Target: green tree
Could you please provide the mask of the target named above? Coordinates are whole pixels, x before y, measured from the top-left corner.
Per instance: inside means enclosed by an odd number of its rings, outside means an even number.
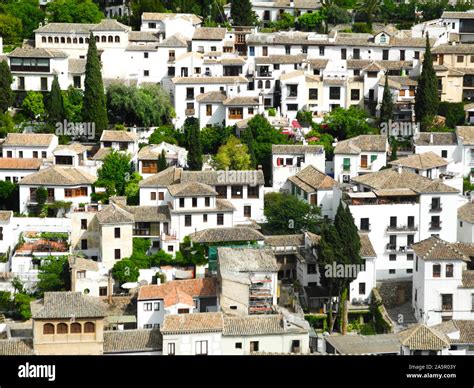
[[[104,14],[100,11],[99,6],[90,0],[53,0],[46,5],[46,11],[49,22],[70,23],[99,23],[104,18]]]
[[[313,31],[322,32],[323,23],[325,19],[321,11],[314,11],[310,13],[305,13],[298,18],[297,21],[299,26],[302,31],[313,32]]]
[[[132,167],[130,161],[131,160],[130,155],[115,151],[113,151],[105,157],[101,168],[97,172],[98,179],[95,183],[95,187],[106,187],[106,199],[113,195],[123,196],[125,193],[125,189],[132,176]]]
[[[69,290],[70,284],[70,274],[68,260],[68,256],[49,256],[49,257],[41,259],[41,263],[38,276],[39,280],[36,289],[41,297],[45,292],[54,291],[65,291]]]
[[[266,194],[264,200],[264,214],[267,220],[266,228],[274,234],[297,234],[305,230],[317,232],[320,218],[320,209],[317,205],[312,205],[305,201],[299,199],[295,196],[288,194],[276,192]]]
[[[386,73],[385,76],[385,82],[382,102],[380,110],[380,117],[379,119],[380,123],[387,123],[392,119],[393,113],[393,98],[388,83],[388,73]]]
[[[30,307],[30,304],[33,299],[32,297],[24,293],[17,293],[14,297],[14,306],[17,313],[21,318],[22,320],[26,320],[30,319],[32,315]]]
[[[0,113],[2,114],[8,110],[8,109],[13,103],[14,96],[11,87],[13,80],[7,61],[0,61]]]
[[[301,126],[306,127],[312,127],[313,122],[312,113],[311,111],[305,110],[302,109],[297,112],[296,119]]]
[[[216,154],[220,146],[226,143],[229,138],[234,132],[234,128],[231,126],[224,127],[221,125],[213,125],[211,126],[202,128],[200,138],[201,138],[202,148],[204,154]]]
[[[454,128],[459,125],[463,125],[465,121],[465,117],[464,104],[463,102],[457,102],[459,103],[451,102],[444,101],[439,103],[438,114],[446,118],[446,122],[445,123],[446,127],[450,128]]]
[[[14,290],[13,294],[22,293],[24,290],[24,285],[20,278],[18,277],[14,277],[11,282],[11,286],[12,286]]]
[[[230,14],[232,21],[233,26],[252,26],[256,24],[257,18],[255,13],[252,8],[250,0],[231,0],[231,7]]]
[[[326,160],[333,160],[334,145],[333,147],[334,138],[331,134],[318,132],[318,130],[311,130],[306,136],[307,141],[311,145],[321,145],[324,147]],[[314,138],[317,140],[312,140]]]
[[[246,145],[241,143],[239,139],[232,135],[224,146],[223,144],[219,149],[217,154],[214,158],[213,162],[216,169],[221,170],[246,170],[250,169],[251,164],[250,157],[248,153],[248,149]]]
[[[82,116],[84,122],[95,123],[96,137],[99,138],[103,130],[107,129],[108,122],[107,115],[106,100],[101,72],[101,67],[97,51],[95,39],[91,31],[89,41],[85,74],[84,93]]]
[[[57,74],[55,75],[53,81],[50,94],[47,101],[48,111],[48,121],[52,124],[60,122],[64,119],[64,108],[62,94],[58,80]]]
[[[177,139],[178,133],[172,125],[162,125],[153,132],[150,136],[148,140],[148,144],[159,144],[163,142],[166,142],[170,144],[176,144],[178,143]]]
[[[328,126],[328,131],[331,135],[339,140],[350,138],[363,134],[369,134],[374,132],[374,129],[370,127],[366,120],[367,120],[367,114],[362,110],[360,108],[351,106],[349,109],[339,108],[334,109],[324,117],[324,123]]]
[[[112,271],[112,275],[114,279],[118,281],[120,285],[129,282],[137,282],[139,275],[139,270],[137,266],[129,259],[123,259],[114,264]]]
[[[39,5],[39,0],[21,0],[17,1],[3,1],[6,4],[0,5],[0,14],[2,10],[6,14],[17,18],[21,20],[22,28],[22,38],[29,39],[33,37],[33,32],[44,19],[44,12]]]
[[[202,148],[200,138],[199,120],[193,117],[188,117],[185,121],[183,128],[184,135],[185,147],[188,151],[188,156],[187,161],[189,169],[192,170],[201,171],[203,162],[202,159]]]
[[[130,3],[131,16],[130,14],[129,19],[130,24],[135,30],[139,30],[141,25],[141,17],[143,12],[153,12],[162,13],[167,11],[166,9],[160,0],[131,0]]]
[[[6,181],[0,181],[0,209],[7,210],[18,211],[19,201],[19,192],[18,185],[12,182]]]
[[[257,165],[254,146],[255,140],[254,142],[252,131],[250,130],[244,130],[242,134],[241,135],[241,142],[247,146],[248,154],[250,158],[250,166],[248,166],[252,169],[256,169]]]
[[[426,40],[426,45],[422,67],[422,71],[418,80],[418,84],[415,97],[415,115],[417,120],[421,125],[422,130],[426,131],[433,122],[434,118],[438,111],[439,100],[438,91],[438,82],[435,70],[434,70],[429,39],[429,35],[427,33]]]
[[[391,137],[391,151],[390,160],[392,161],[397,160],[398,156],[397,154],[398,150],[398,142],[396,137]]]
[[[164,148],[158,158],[158,171],[161,171],[165,170],[168,166],[168,161],[167,163],[166,156]]]
[[[381,0],[359,0],[355,9],[357,11],[364,14],[366,17],[367,23],[370,29],[372,29],[372,24],[375,16],[380,12],[381,8]]]
[[[351,21],[351,17],[347,10],[344,9],[336,5],[332,5],[326,9],[326,13],[325,18],[326,16],[327,23],[334,24],[339,24],[350,23]]]
[[[287,12],[282,12],[284,13],[280,14],[278,19],[273,25],[276,30],[289,30],[295,27],[295,17],[291,14]]]
[[[83,98],[84,96],[82,90],[74,88],[73,86],[69,86],[67,90],[62,92],[63,96],[64,115],[66,119],[70,122],[78,123],[83,121],[82,118],[82,112]]]
[[[45,112],[44,102],[42,93],[33,91],[29,91],[26,96],[23,100],[22,105],[23,112],[31,119],[37,119],[41,117]]]
[[[6,45],[20,46],[21,44],[23,33],[22,23],[20,19],[8,14],[4,14],[0,13],[0,34],[3,38],[3,43]]]
[[[48,193],[46,188],[45,188],[41,186],[36,189],[36,200],[38,204],[38,207],[41,208],[43,207],[47,200]]]
[[[126,180],[125,188],[124,193],[126,195],[127,199],[127,204],[130,205],[139,205],[139,183],[142,179],[142,178],[138,172],[134,172],[130,175],[130,179],[128,181]]]

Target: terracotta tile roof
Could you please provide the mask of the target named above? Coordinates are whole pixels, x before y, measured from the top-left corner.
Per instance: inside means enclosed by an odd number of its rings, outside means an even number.
[[[457,260],[470,261],[469,257],[468,257],[457,248],[453,243],[449,243],[437,237],[433,236],[412,245],[415,253],[423,260],[436,260],[434,261],[443,260]]]
[[[454,45],[446,44],[440,44],[432,49],[432,53],[435,54],[474,54],[474,45],[472,44],[458,44]]]
[[[97,219],[100,224],[109,224],[130,223],[134,223],[135,221],[134,216],[129,212],[114,203],[109,205],[102,208],[96,215]]]
[[[458,243],[453,243],[453,246],[465,255],[470,258],[474,257],[474,243],[456,242]]]
[[[435,168],[448,165],[448,161],[431,151],[424,153],[416,154],[402,158],[389,162],[389,164],[393,165],[406,167],[423,170]]]
[[[358,154],[361,152],[371,151],[376,152],[386,152],[388,147],[387,144],[387,137],[383,135],[361,135],[356,137],[341,141],[339,141],[335,147],[334,154]]]
[[[474,19],[474,13],[470,12],[456,12],[444,11],[441,16],[441,18],[448,19],[446,18],[463,19]]]
[[[189,182],[185,183],[181,183],[172,185],[168,187],[169,192],[172,196],[177,197],[200,196],[216,196],[217,192],[210,186],[199,182]]]
[[[145,42],[143,41],[150,42],[159,42],[159,38],[153,33],[152,32],[140,31],[130,31],[128,34],[128,40],[131,41],[138,41]],[[145,48],[148,46],[141,46]]]
[[[458,219],[474,224],[474,202],[469,202],[463,205],[464,206],[459,207],[457,211]]]
[[[48,147],[56,136],[52,134],[17,133],[8,133],[5,142],[2,144],[5,146],[25,146],[44,147]]]
[[[59,33],[70,33],[73,31],[78,34],[89,34],[92,28],[96,24],[78,23],[48,23],[42,26],[37,29],[33,32],[45,32],[50,33],[48,32]]]
[[[52,167],[40,170],[25,177],[20,180],[19,185],[48,185],[67,186],[88,185],[92,185],[97,179],[97,177],[91,175],[77,168],[71,167],[64,167],[52,166]]]
[[[98,299],[84,295],[80,292],[46,292],[43,299],[37,304],[36,309],[32,307],[32,311],[36,310],[33,314],[33,319],[68,319],[72,317],[79,318],[101,318],[105,316],[105,306],[100,303]]]
[[[283,334],[287,331],[284,326],[283,316],[274,314],[276,315],[242,316],[224,316],[223,330],[222,334],[228,336],[249,336],[260,335]],[[299,330],[295,330],[305,334],[308,331],[302,328]],[[294,332],[294,328],[290,331]]]
[[[139,184],[140,187],[167,187],[174,184],[179,183],[180,179],[181,179],[182,169],[174,167],[170,167],[166,169],[145,179],[140,181]]]
[[[159,330],[155,329],[139,329],[135,330],[125,330],[103,331],[104,340],[103,349],[104,353],[120,353],[157,351],[162,350],[162,336]]]
[[[85,73],[86,59],[82,59],[70,58],[68,60],[68,72],[72,74],[81,74]]]
[[[272,145],[272,154],[286,154],[295,155],[309,153],[313,153],[322,154],[324,151],[324,147],[320,145]]]
[[[67,58],[68,54],[63,51],[59,50],[40,48],[31,48],[17,47],[11,52],[7,56],[11,58]]]
[[[200,243],[232,242],[243,241],[260,241],[264,240],[264,236],[260,232],[253,228],[238,226],[240,227],[217,228],[213,228],[207,229],[190,234],[189,236],[193,242]]]
[[[102,133],[100,140],[101,142],[105,141],[120,142],[136,142],[138,138],[136,134],[136,133],[125,131],[108,130],[104,130]]]
[[[423,324],[418,324],[411,327],[398,333],[398,337],[402,345],[407,347],[411,350],[441,350],[447,348],[449,348],[450,344],[449,340],[445,334],[441,333],[434,329]]]
[[[227,29],[226,28],[214,27],[203,27],[195,29],[194,34],[192,39],[195,40],[223,40],[227,31]]]
[[[262,249],[258,248],[230,248],[222,247],[218,249],[218,260],[221,273],[222,272],[253,272],[257,271],[266,272],[278,272],[278,267],[275,256],[272,250],[267,248]]]
[[[302,76],[304,76],[305,72],[304,70],[296,70],[283,74],[281,74],[280,79],[282,81],[288,80],[294,78]]]
[[[419,146],[428,145],[456,145],[457,143],[456,134],[452,132],[422,132],[418,134],[418,136],[414,141],[415,145]],[[431,142],[431,136],[434,139]]]
[[[83,270],[97,272],[99,269],[98,264],[96,261],[78,256],[73,256],[71,255],[68,259],[69,264],[70,268],[72,268],[78,270]]]
[[[221,58],[220,63],[223,65],[244,65],[246,62],[245,58],[238,56],[240,57],[227,57]]]
[[[404,189],[409,189],[416,193],[458,193],[458,190],[439,181],[435,181],[417,174],[416,173],[406,169],[402,169],[399,171],[396,169],[386,169],[376,172],[366,174],[352,178],[352,181],[369,187],[377,191],[383,190]]]
[[[103,148],[99,148],[95,154],[93,155],[92,160],[94,160],[103,161],[107,155],[109,155],[112,151],[113,150],[109,147],[105,147]]]
[[[359,233],[360,241],[361,242],[360,255],[363,257],[376,257],[377,255],[374,249],[369,237],[367,233]]]
[[[474,126],[457,126],[456,128],[456,132],[457,136],[463,140],[463,144],[466,145],[474,145]]]
[[[171,157],[173,153],[177,154],[181,153],[183,154],[187,154],[187,150],[185,148],[177,146],[178,145],[170,144],[165,142],[161,142],[160,144],[155,145],[153,144],[145,146],[141,148],[138,154],[138,160],[157,160],[161,153],[163,149],[167,158]],[[167,151],[171,151],[169,155]]]
[[[324,338],[339,354],[346,355],[367,355],[378,354],[399,353],[400,349],[400,343],[397,336],[394,334],[378,334],[369,336],[361,335],[331,335]]]
[[[121,32],[131,31],[131,27],[128,26],[121,23],[114,19],[102,19],[99,23],[92,25],[94,26],[90,29],[93,31],[123,31]]]
[[[215,103],[222,102],[227,99],[227,96],[221,91],[209,91],[211,92],[204,93],[197,96],[196,99],[198,102],[205,103]]]
[[[30,339],[8,339],[4,340],[0,340],[0,356],[29,356],[34,355],[33,345],[33,341]]]
[[[18,170],[38,170],[42,164],[42,159],[24,158],[0,158],[0,169],[4,169],[7,170],[11,169]]]
[[[188,46],[187,38],[180,34],[181,33],[177,33],[165,39],[157,45],[160,47],[180,47],[187,48]]]
[[[127,206],[121,207],[129,213],[132,214],[135,222],[159,222],[168,221],[171,219],[170,214],[169,207],[165,205],[161,206]]]
[[[86,151],[87,151],[87,147],[83,145],[80,143],[70,143],[72,144],[64,145],[59,145],[53,150],[53,154],[55,154],[62,151],[70,151],[75,153],[76,154],[81,154]]]
[[[241,106],[248,105],[252,106],[259,105],[259,97],[258,97],[236,96],[238,97],[227,98],[223,103],[224,105],[229,106],[234,106],[236,105]]]
[[[141,301],[148,300],[163,300],[165,308],[173,306],[179,303],[188,305],[189,306],[194,306],[193,298],[204,297],[215,297],[217,294],[216,278],[202,278],[200,279],[193,279],[169,281],[160,285],[146,285],[140,287],[137,300]]]
[[[328,59],[308,59],[307,61],[312,67],[313,68],[317,68],[321,69],[326,68],[327,65],[329,61]]]
[[[313,192],[319,190],[332,189],[337,183],[334,179],[324,173],[320,171],[312,165],[309,165],[294,176],[288,178],[288,180],[303,190],[308,193]]]
[[[265,236],[265,245],[275,247],[290,246],[299,247],[304,246],[304,234],[294,234],[292,235],[277,235]]]
[[[432,326],[433,329],[446,335],[451,334],[451,337],[456,337],[454,338],[448,338],[451,344],[474,344],[474,320],[451,320]],[[456,336],[457,332],[459,332],[459,336]]]
[[[169,334],[183,334],[194,333],[217,332],[222,332],[223,326],[223,316],[221,312],[215,312],[211,313],[195,313],[189,314],[165,315],[163,326],[161,327],[161,331],[164,335]]]

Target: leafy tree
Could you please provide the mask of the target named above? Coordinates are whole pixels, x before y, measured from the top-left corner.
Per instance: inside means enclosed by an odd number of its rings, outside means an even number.
[[[7,61],[0,61],[0,114],[2,114],[8,110],[8,109],[13,103],[14,96],[11,87],[13,80]]]
[[[446,122],[445,123],[446,127],[450,128],[454,128],[459,125],[463,125],[465,121],[465,117],[464,104],[462,101],[457,103],[444,101],[439,103],[438,114],[446,118]]]
[[[0,138],[5,138],[9,132],[10,133],[17,132],[17,130],[14,125],[15,125],[14,121],[10,114],[7,112],[3,113],[0,113]],[[16,117],[21,115],[21,113],[18,113],[14,116]]]
[[[200,138],[200,134],[199,123],[198,119],[192,117],[188,117],[185,121],[183,128],[184,135],[185,147],[188,151],[188,156],[187,160],[189,169],[194,170],[200,171],[202,168],[202,148]]]
[[[234,136],[231,136],[226,144],[220,147],[217,154],[214,158],[213,162],[216,169],[221,170],[248,170],[251,164],[250,157],[248,153],[248,149],[246,145],[241,143],[239,139]]]
[[[164,149],[163,149],[159,157],[158,158],[158,171],[162,171],[166,169],[168,167],[168,163],[166,159],[166,155]]]
[[[254,147],[254,142],[253,135],[251,130],[244,130],[242,134],[241,135],[241,142],[247,146],[248,153],[250,160],[250,166],[248,166],[252,169],[256,169],[257,165]]]
[[[252,8],[250,0],[231,0],[231,7],[230,14],[232,21],[233,26],[252,26],[256,24],[257,18],[255,13]]]
[[[0,181],[0,209],[4,210],[8,210],[17,211],[19,204],[19,192],[18,185],[12,182],[6,181]]]
[[[388,72],[385,76],[385,82],[382,102],[380,110],[380,123],[387,123],[392,119],[393,113],[393,99],[392,94],[388,85]]]
[[[36,191],[36,199],[39,208],[42,208],[46,202],[48,193],[47,194],[47,189],[43,187],[38,187]]]
[[[334,5],[329,7],[328,7],[326,11],[326,19],[328,23],[333,24],[339,24],[350,23],[351,21],[351,17],[349,13],[344,9],[338,6]]]
[[[289,194],[275,192],[266,194],[264,200],[264,214],[267,220],[266,228],[276,234],[295,234],[300,233],[304,230],[317,232],[320,216],[320,207],[312,205]]]
[[[27,39],[31,38],[33,36],[33,32],[44,19],[44,11],[40,8],[38,0],[22,0],[18,1],[4,1],[4,4],[0,5],[0,13],[4,13],[19,19],[21,21],[22,29],[22,38]]]
[[[124,193],[126,195],[127,199],[127,204],[130,205],[139,205],[139,183],[142,179],[138,172],[134,172],[130,175],[130,179],[128,181],[126,180],[125,188]]]
[[[392,161],[397,159],[398,157],[397,153],[398,151],[398,141],[396,137],[391,137],[391,155],[390,160]]]
[[[278,19],[273,25],[276,30],[289,30],[295,26],[295,17],[289,13],[287,12],[283,12],[279,17]]]
[[[24,285],[20,278],[18,277],[14,277],[11,282],[11,286],[12,286],[14,290],[14,294],[18,293],[22,293],[24,290]]]
[[[191,244],[190,236],[186,236],[183,241],[180,245],[180,250],[176,254],[175,261],[182,265],[187,265],[191,264],[196,265],[205,265],[208,261],[205,254],[205,249],[204,245],[200,244]]]
[[[381,8],[381,0],[360,0],[357,5],[355,9],[357,11],[363,13],[366,17],[367,23],[370,29],[372,29],[372,25],[375,14],[376,15],[380,12]]]
[[[302,127],[311,127],[313,123],[312,114],[312,112],[307,110],[300,110],[297,112],[296,119]]]
[[[7,291],[0,291],[0,310],[2,310],[7,311],[11,309],[12,305],[12,297],[11,292]]]
[[[59,122],[61,122],[64,118],[64,110],[62,94],[58,80],[57,74],[55,75],[53,81],[50,94],[47,101],[48,111],[48,118],[49,122],[53,124]]]
[[[150,239],[146,238],[133,238],[132,242],[133,246],[133,252],[136,252],[146,254],[146,252],[150,249],[151,245],[151,243]]]
[[[370,33],[372,32],[371,29],[367,23],[363,22],[354,22],[352,26],[352,32],[357,33]]]
[[[84,122],[95,123],[96,137],[100,137],[103,130],[107,129],[108,122],[107,115],[106,101],[101,71],[101,67],[97,51],[95,39],[91,31],[89,41],[86,66],[84,88],[84,94],[82,116]]]
[[[156,267],[164,265],[168,265],[172,263],[173,261],[173,256],[160,249],[158,252],[151,256],[151,265],[152,267]]]
[[[137,282],[139,275],[139,270],[137,266],[129,259],[122,259],[116,263],[112,269],[112,275],[114,279],[118,281],[120,285],[129,282]]]
[[[163,142],[166,142],[170,144],[177,144],[178,142],[176,138],[178,136],[178,132],[174,129],[172,125],[163,125],[156,129],[150,136],[148,140],[148,144],[159,144]]]
[[[43,97],[42,93],[33,91],[29,91],[26,96],[23,100],[22,104],[22,108],[25,114],[31,119],[36,119],[42,116],[45,112]]]
[[[130,19],[130,24],[135,30],[139,30],[141,25],[141,17],[143,12],[157,12],[159,13],[166,12],[166,9],[160,0],[130,0],[130,8],[131,12]]]
[[[67,291],[70,286],[70,276],[68,260],[68,256],[50,256],[41,260],[41,263],[38,276],[39,280],[37,284],[37,291],[41,297],[45,292],[54,291]]]
[[[21,43],[23,34],[22,21],[18,18],[11,15],[7,14],[0,13],[0,34],[3,38],[5,45],[10,45],[19,46]]]
[[[334,137],[340,140],[357,136],[363,134],[368,134],[373,133],[373,128],[370,127],[366,120],[368,115],[362,110],[360,108],[351,106],[349,109],[339,108],[334,109],[324,117],[324,123],[327,124],[328,132]]]
[[[326,159],[329,160],[333,160],[334,145],[333,147],[334,138],[331,134],[318,132],[317,130],[311,130],[306,136],[306,138],[311,145],[321,145],[324,147]],[[318,140],[310,140],[315,137]]]
[[[325,19],[323,13],[319,11],[315,11],[310,13],[305,13],[299,17],[297,21],[300,29],[303,31],[311,32],[316,31],[321,31],[322,26]]]
[[[130,159],[131,161],[130,155],[115,151],[113,151],[105,157],[101,168],[97,172],[98,179],[95,184],[96,187],[105,187],[107,198],[113,195],[117,195],[121,196],[125,194],[125,189],[128,181],[130,181],[131,175],[131,168]]]
[[[202,148],[204,154],[216,154],[220,146],[226,143],[229,138],[234,132],[234,128],[231,126],[224,127],[220,125],[212,125],[214,126],[206,127],[202,128],[200,138],[201,138]]]
[[[26,320],[31,319],[32,315],[30,307],[30,302],[34,300],[32,297],[24,293],[17,293],[14,297],[14,306],[17,313],[21,318],[21,319]]]
[[[426,40],[426,45],[422,67],[422,71],[419,78],[415,98],[415,113],[417,121],[421,124],[422,130],[426,130],[432,123],[434,118],[438,111],[439,100],[438,91],[438,80],[433,65],[433,64],[429,39],[429,35],[427,33]]]
[[[90,0],[53,0],[46,5],[46,11],[49,22],[72,23],[99,23],[104,18],[104,14],[100,10],[97,4],[96,4]]]
[[[83,121],[82,118],[82,112],[83,98],[84,96],[82,90],[74,88],[72,85],[67,90],[62,92],[63,103],[64,111],[64,115],[66,119],[70,122],[78,123]]]

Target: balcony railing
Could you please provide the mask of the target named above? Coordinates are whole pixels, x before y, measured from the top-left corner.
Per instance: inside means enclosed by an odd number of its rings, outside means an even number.
[[[186,97],[187,100],[194,100],[195,96],[194,98],[194,94],[187,94]]]
[[[438,212],[442,211],[442,205],[440,203],[436,204],[432,204],[434,203],[430,204],[430,212]]]
[[[386,230],[388,231],[386,232],[409,232],[416,231],[418,230],[418,226],[416,225],[389,225]]]
[[[396,244],[387,244],[386,246],[386,250],[389,251],[396,251]]]
[[[265,78],[269,77],[268,78],[272,77],[272,71],[258,71],[257,73],[257,77]]]
[[[440,230],[441,228],[442,221],[441,223],[441,221],[439,222],[430,222],[430,225],[429,230]]]
[[[185,111],[185,115],[187,116],[191,116],[195,115],[195,109],[186,109]]]
[[[452,304],[442,304],[442,311],[445,312],[452,312],[453,309]]]
[[[360,231],[363,232],[370,232],[371,230],[371,224],[366,224],[368,225],[361,225],[360,227]]]

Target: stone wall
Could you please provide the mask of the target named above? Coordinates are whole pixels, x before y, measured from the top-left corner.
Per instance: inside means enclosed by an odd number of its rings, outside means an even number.
[[[385,307],[389,308],[402,305],[406,303],[411,302],[412,298],[412,278],[406,278],[404,279],[399,279],[378,281],[376,285]]]

